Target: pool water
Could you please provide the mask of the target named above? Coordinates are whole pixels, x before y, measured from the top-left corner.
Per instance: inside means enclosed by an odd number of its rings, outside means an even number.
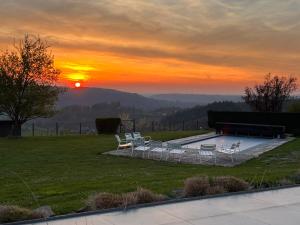
[[[261,144],[265,144],[273,141],[272,140],[272,139],[259,138],[249,137],[227,136],[217,136],[219,137],[215,137],[192,143],[183,146],[187,148],[200,149],[201,144],[216,144],[217,148],[218,149],[222,148],[222,146],[225,148],[230,148],[233,143],[241,142],[240,143],[240,151],[242,151],[256,146]]]

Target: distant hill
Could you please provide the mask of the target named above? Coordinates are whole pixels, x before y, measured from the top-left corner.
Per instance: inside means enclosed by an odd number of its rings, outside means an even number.
[[[150,96],[151,98],[159,100],[164,100],[168,101],[179,102],[190,103],[194,105],[205,105],[209,104],[213,102],[230,101],[234,102],[238,102],[242,101],[241,96],[235,95],[216,95],[196,94],[184,94],[171,93],[167,94],[159,94]]]
[[[187,109],[183,109],[172,114],[170,114],[166,116],[161,119],[161,123],[166,125],[169,124],[182,124],[182,121],[185,121],[186,127],[193,127],[196,123],[194,122],[198,121],[200,125],[206,127],[207,125],[207,111],[211,110],[216,111],[250,111],[250,109],[245,103],[241,102],[235,103],[236,102],[227,101],[223,101],[221,102],[214,102],[204,106],[196,106],[192,108]]]
[[[165,107],[179,107],[183,108],[192,106],[192,104],[188,103],[175,102],[164,100],[154,99],[150,98],[134,93],[130,93],[111,89],[95,88],[81,88],[79,89],[68,89],[68,91],[60,96],[57,105],[60,108],[68,106],[75,105],[91,106],[100,103],[104,103],[119,102],[122,106],[139,108],[140,109],[151,110],[160,108]]]

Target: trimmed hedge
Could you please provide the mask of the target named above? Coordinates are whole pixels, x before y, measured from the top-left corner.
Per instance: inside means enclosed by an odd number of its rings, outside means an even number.
[[[103,133],[108,134],[112,134],[117,133],[119,127],[121,123],[121,119],[119,118],[98,118],[95,120],[97,132],[99,134]]]

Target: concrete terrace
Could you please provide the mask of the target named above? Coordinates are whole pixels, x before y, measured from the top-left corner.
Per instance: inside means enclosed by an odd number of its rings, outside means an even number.
[[[216,157],[216,162],[214,157],[202,157],[200,158],[197,152],[191,153],[185,153],[179,158],[175,156],[173,157],[161,157],[161,153],[154,153],[134,151],[133,156],[132,155],[132,149],[126,149],[116,150],[104,153],[117,156],[132,157],[142,158],[146,159],[159,160],[173,162],[177,162],[191,164],[211,165],[228,166],[233,166],[238,165],[250,159],[257,157],[262,154],[294,139],[290,137],[285,139],[271,139],[266,143],[261,144],[239,152],[232,155],[224,153],[219,152],[215,151]],[[164,142],[162,146],[166,146],[168,142],[169,143],[176,143],[181,145],[185,145],[190,143],[199,141],[219,136],[212,132],[206,134],[198,135]]]

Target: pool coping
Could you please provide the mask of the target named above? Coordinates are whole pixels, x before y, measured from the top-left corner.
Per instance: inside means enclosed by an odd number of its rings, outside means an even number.
[[[131,210],[135,210],[145,208],[157,206],[164,205],[179,203],[193,201],[209,199],[226,197],[235,196],[246,194],[259,193],[263,192],[280,190],[284,189],[295,188],[300,187],[300,184],[291,184],[293,185],[277,186],[267,188],[257,189],[253,189],[245,191],[235,192],[229,192],[220,194],[203,196],[192,197],[188,197],[169,199],[164,201],[158,202],[149,203],[133,205],[129,206],[125,208],[121,207],[108,209],[97,210],[84,212],[74,213],[67,214],[50,217],[43,219],[39,219],[20,221],[9,223],[0,223],[2,225],[27,225],[39,223],[46,223],[52,221],[75,218],[80,217],[96,215],[100,215],[108,213],[119,212],[126,212]]]

